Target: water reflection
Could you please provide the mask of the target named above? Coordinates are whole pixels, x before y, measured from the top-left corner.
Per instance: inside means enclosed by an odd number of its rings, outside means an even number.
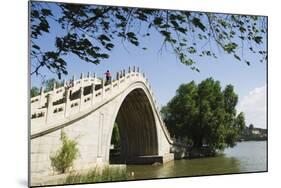
[[[266,142],[245,142],[239,143],[236,147],[229,149],[225,150],[224,154],[214,157],[194,159],[189,160],[189,159],[178,160],[169,162],[164,165],[157,166],[145,165],[128,165],[127,169],[128,173],[134,172],[134,176],[130,176],[130,179],[140,179],[161,178],[170,177],[193,176],[203,175],[218,174],[224,174],[244,172],[266,171],[266,163],[267,159],[266,150]]]

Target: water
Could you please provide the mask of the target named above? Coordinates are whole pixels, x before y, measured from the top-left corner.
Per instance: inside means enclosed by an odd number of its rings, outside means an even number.
[[[216,157],[203,158],[193,159],[192,160],[186,159],[172,161],[160,166],[142,165],[128,165],[127,168],[128,173],[130,174],[134,173],[134,176],[130,176],[129,179],[139,179],[162,178],[173,177],[205,175],[218,174],[243,173],[241,172],[252,172],[267,171],[267,146],[266,141],[260,141],[258,142],[252,141],[250,142],[243,142],[239,143],[233,148],[226,149],[223,154]]]

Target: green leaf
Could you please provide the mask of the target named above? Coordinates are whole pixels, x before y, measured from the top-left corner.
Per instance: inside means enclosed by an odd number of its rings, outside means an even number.
[[[97,38],[101,41],[111,41],[109,37],[103,34],[101,35]]]
[[[234,56],[237,60],[241,61],[241,59],[238,55],[234,54]]]
[[[131,32],[128,32],[126,35],[130,38],[136,38],[136,37],[135,33]]]
[[[245,59],[245,62],[249,67],[250,63],[250,62],[246,60]]]
[[[257,36],[253,38],[256,43],[259,44],[262,42],[262,37],[261,36]]]
[[[100,54],[99,57],[104,58],[109,58],[109,55],[107,54]]]
[[[186,60],[185,64],[187,65],[191,65],[196,63],[191,59],[187,59],[189,60]],[[194,68],[196,67],[192,67],[192,70],[196,69]]]
[[[32,44],[32,47],[38,50],[40,50],[40,47],[39,46],[34,44],[33,46]]]
[[[171,22],[172,24],[175,28],[176,30],[179,26],[179,25],[176,21],[172,20]]]
[[[166,39],[169,39],[171,36],[171,32],[165,30],[161,30],[160,32],[164,37],[165,35]]]
[[[230,43],[228,44],[227,44],[223,47],[225,51],[229,53],[233,53],[237,47],[237,44],[235,43]]]
[[[187,49],[189,53],[193,54],[196,53],[196,49],[195,48],[191,46],[192,47],[190,47]]]
[[[206,28],[205,27],[202,23],[200,19],[195,17],[195,18],[192,19],[192,23],[193,23],[195,27],[199,27],[202,31],[205,31]]]
[[[156,17],[154,20],[154,24],[157,25],[161,25],[163,20],[161,17]]]
[[[239,28],[240,32],[244,33],[246,30],[244,27],[240,26]]]
[[[138,40],[135,34],[136,33],[130,32],[129,32],[126,34],[130,42],[136,46],[140,45],[139,44]]]
[[[105,47],[107,50],[111,50],[114,46],[115,45],[111,43],[107,43]]]
[[[53,15],[50,9],[43,9],[41,10],[43,15],[46,16]]]
[[[116,14],[116,18],[117,18],[122,21],[126,21],[126,19],[123,15],[119,14]]]
[[[176,30],[184,34],[186,34],[187,30],[187,29],[181,27],[177,27]]]

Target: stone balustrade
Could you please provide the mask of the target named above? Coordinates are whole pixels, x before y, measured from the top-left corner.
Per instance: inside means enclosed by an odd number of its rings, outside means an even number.
[[[103,80],[96,78],[95,74],[91,75],[89,72],[85,77],[82,73],[79,80],[75,80],[74,75],[70,81],[64,81],[64,86],[57,88],[54,84],[53,90],[45,93],[42,87],[40,91],[40,95],[35,97],[31,98],[31,131],[40,129],[40,127],[44,127],[56,122],[60,120],[66,119],[71,116],[79,113],[89,108],[107,101],[113,98],[133,83],[137,82],[141,82],[145,84],[148,90],[151,95],[152,99],[151,99],[158,117],[161,123],[165,133],[170,137],[170,136],[160,114],[159,108],[156,105],[156,99],[152,91],[152,88],[146,77],[144,73],[140,73],[139,67],[132,66],[134,67],[129,67],[127,73],[124,69],[116,73],[116,79],[112,80],[109,84]],[[71,96],[76,92],[81,92],[78,98],[71,100]],[[84,90],[90,89],[90,93],[84,95]]]

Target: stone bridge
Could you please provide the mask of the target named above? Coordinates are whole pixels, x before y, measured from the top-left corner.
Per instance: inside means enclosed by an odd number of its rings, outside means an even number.
[[[69,138],[76,140],[78,144],[79,156],[74,162],[73,170],[82,170],[92,168],[98,165],[110,164],[110,155],[111,139],[114,123],[117,123],[120,131],[121,143],[120,156],[124,163],[143,164],[143,163],[150,164],[156,162],[164,163],[174,159],[174,154],[170,152],[171,146],[173,142],[166,128],[159,111],[150,85],[144,74],[139,72],[139,68],[133,68],[127,71],[123,70],[117,73],[115,78],[108,84],[93,75],[81,75],[80,79],[75,80],[74,78],[69,82],[65,82],[63,86],[58,88],[54,85],[53,90],[45,93],[42,87],[39,96],[31,98],[31,116],[30,137],[31,141],[30,145],[31,155],[30,161],[31,167],[31,176],[32,180],[55,174],[51,166],[50,157],[61,145],[61,130],[63,130]]]

